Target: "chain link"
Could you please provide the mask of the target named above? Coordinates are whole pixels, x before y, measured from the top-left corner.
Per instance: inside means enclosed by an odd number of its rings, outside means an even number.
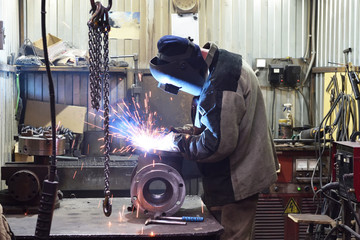
[[[109,85],[110,87],[109,80],[109,68],[108,64],[109,60],[108,56],[109,52],[108,45],[108,33],[106,30],[103,34],[104,45],[103,66],[103,87],[104,109],[104,129],[105,135],[104,139],[105,143],[105,167],[104,171],[105,175],[105,190],[104,188],[105,193],[110,190],[109,189],[109,172],[110,174],[109,165],[109,160],[110,162],[109,155],[110,149],[109,128]]]
[[[100,109],[101,95],[103,95],[103,103],[104,111],[103,115],[104,119],[104,153],[105,158],[104,163],[104,181],[105,185],[104,189],[105,199],[103,202],[103,211],[106,216],[110,216],[112,209],[110,198],[111,195],[110,190],[110,183],[109,179],[110,171],[109,167],[110,159],[109,153],[110,153],[109,112],[109,92],[110,88],[109,77],[109,44],[108,33],[110,29],[110,26],[106,26],[102,21],[96,22],[89,21],[88,25],[89,27],[89,70],[90,88],[91,104],[94,109],[98,110]]]

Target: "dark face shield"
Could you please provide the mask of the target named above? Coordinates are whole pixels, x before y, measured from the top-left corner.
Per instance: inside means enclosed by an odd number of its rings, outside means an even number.
[[[156,57],[150,61],[150,69],[151,73],[154,77],[159,83],[159,87],[168,92],[173,94],[177,94],[179,90],[183,91],[195,96],[199,96],[203,85],[205,80],[205,75],[200,75],[199,70],[195,69],[191,66],[185,61],[177,61],[160,65],[156,63],[160,60]]]
[[[151,73],[155,79],[159,82],[159,87],[168,92],[173,94],[177,94],[179,90],[183,91],[195,96],[199,96],[207,74],[207,66],[204,60],[201,56],[201,52],[199,47],[189,41],[189,45],[184,53],[172,56],[167,56],[160,53],[150,61],[150,69]],[[189,64],[194,62],[197,64]]]

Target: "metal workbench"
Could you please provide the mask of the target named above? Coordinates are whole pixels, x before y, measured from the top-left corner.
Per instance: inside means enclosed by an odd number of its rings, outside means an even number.
[[[127,208],[130,204],[130,198],[114,198],[112,214],[110,217],[105,217],[102,211],[102,199],[98,198],[88,198],[66,199],[61,200],[60,204],[60,208],[55,210],[52,223],[50,238],[55,239],[136,239],[140,238],[145,239],[149,238],[156,239],[195,239],[199,240],[206,239],[218,239],[223,231],[222,227],[212,216],[203,205],[203,214],[201,198],[197,196],[187,196],[183,205],[179,212],[174,216],[200,216],[204,217],[204,222],[190,222],[185,225],[158,225],[152,224],[145,226],[144,223],[148,217],[140,213],[137,215],[136,211],[128,211]],[[37,215],[6,215],[9,224],[17,239],[33,239],[37,219]]]

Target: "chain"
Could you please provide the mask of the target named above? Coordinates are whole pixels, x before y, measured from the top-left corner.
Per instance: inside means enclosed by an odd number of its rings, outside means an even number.
[[[100,107],[101,94],[101,75],[100,77],[101,72],[100,68],[101,60],[101,35],[100,31],[89,24],[88,23],[89,29],[89,60],[90,64],[89,69],[90,91],[91,100],[92,108],[97,110],[98,111]]]
[[[105,198],[103,202],[103,211],[106,216],[110,216],[112,211],[112,207],[110,199],[111,194],[110,191],[110,183],[109,178],[110,172],[109,165],[110,159],[109,152],[110,154],[109,123],[109,89],[110,85],[109,80],[109,46],[108,33],[110,30],[110,26],[108,22],[108,11],[111,7],[111,1],[108,8],[105,8],[98,2],[91,5],[97,9],[93,9],[94,14],[88,23],[89,29],[89,71],[91,104],[94,109],[98,110],[100,109],[101,93],[103,94],[104,104],[103,103],[104,111],[103,115],[104,119],[104,154],[105,158],[104,163],[104,184],[105,182],[104,192]],[[100,16],[96,15],[100,13]]]
[[[109,127],[109,75],[108,70],[109,72],[109,68],[108,64],[109,60],[108,55],[109,51],[108,46],[108,33],[106,30],[103,34],[104,46],[104,53],[103,58],[104,56],[103,67],[103,87],[104,109],[104,130],[105,134],[104,138],[105,144],[105,148],[104,152],[105,158],[104,164],[105,184],[104,193],[105,191],[105,196],[110,197],[109,178],[110,171],[109,168],[109,164],[110,160],[109,155],[110,150]]]

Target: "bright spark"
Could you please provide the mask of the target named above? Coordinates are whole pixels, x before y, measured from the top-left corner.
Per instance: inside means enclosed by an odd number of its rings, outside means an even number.
[[[136,218],[139,218],[139,204],[138,202],[137,207]]]
[[[140,106],[133,98],[132,110],[123,100],[122,104],[117,104],[121,112],[117,112],[113,107],[112,110],[113,112],[112,117],[116,117],[116,120],[111,122],[110,128],[114,137],[122,138],[130,142],[133,147],[148,151],[152,150],[171,151],[178,151],[177,147],[174,143],[174,133],[165,131],[164,128],[157,127],[155,126],[156,118],[156,113],[151,112],[149,109],[149,97],[146,93],[146,98],[144,102],[146,109],[145,111],[140,111]]]

